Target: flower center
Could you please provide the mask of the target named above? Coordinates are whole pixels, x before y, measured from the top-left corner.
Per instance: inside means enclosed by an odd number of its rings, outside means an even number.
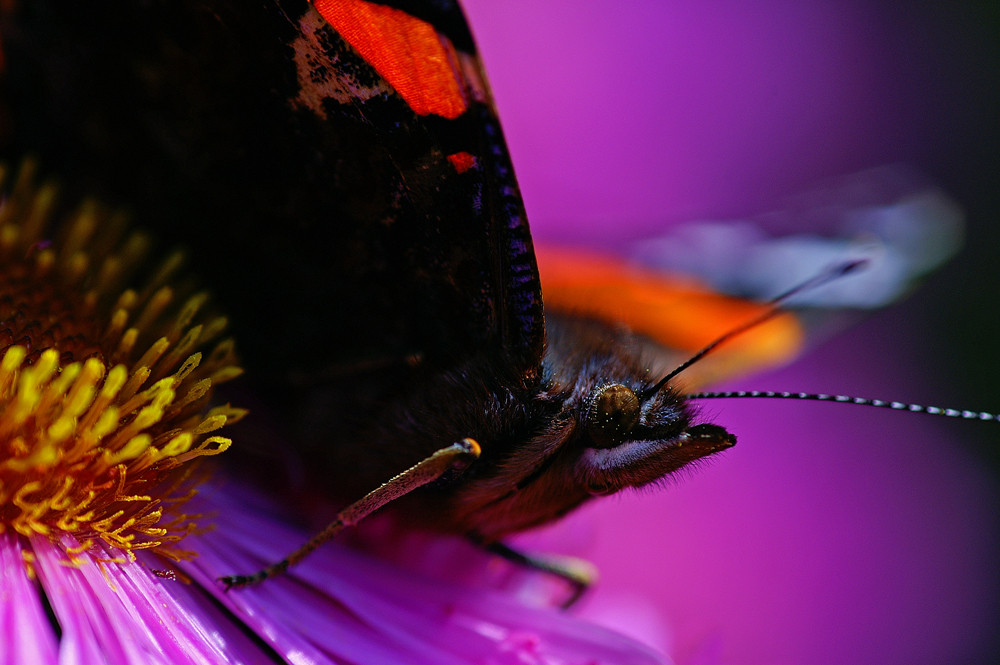
[[[207,295],[170,285],[182,257],[174,255],[150,273],[142,289],[127,288],[143,270],[148,239],[138,233],[127,234],[123,218],[107,214],[91,201],[48,230],[55,206],[55,187],[33,187],[33,167],[26,162],[9,194],[0,203],[0,532],[10,529],[24,536],[74,537],[82,550],[100,540],[133,556],[135,550],[152,548],[177,558],[186,554],[172,545],[195,527],[191,517],[173,509],[194,493],[190,482],[195,460],[226,450],[231,441],[212,433],[245,413],[229,406],[209,408],[212,387],[239,374],[230,339],[219,339],[227,320],[206,313]]]

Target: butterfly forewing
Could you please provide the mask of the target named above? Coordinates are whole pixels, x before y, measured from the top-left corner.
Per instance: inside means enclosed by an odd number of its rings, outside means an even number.
[[[531,374],[538,368],[543,340],[540,292],[526,219],[503,141],[466,25],[455,3],[399,3],[407,12],[388,5],[351,1],[319,3],[280,1],[252,5],[222,0],[215,2],[156,2],[124,7],[28,3],[8,10],[4,24],[6,153],[33,149],[50,169],[111,201],[126,203],[169,240],[200,238],[192,250],[236,321],[248,361],[267,384],[419,357],[435,365],[452,365],[484,350]],[[435,41],[451,86],[451,107],[421,105],[397,92],[369,60],[391,70],[399,52],[372,56],[382,44],[358,44],[357,27],[342,29],[355,43],[345,39],[321,13],[369,11],[414,43]],[[216,257],[240,255],[243,268],[235,271]]]

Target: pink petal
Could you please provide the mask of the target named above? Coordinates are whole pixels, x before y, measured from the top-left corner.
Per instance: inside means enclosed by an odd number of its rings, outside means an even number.
[[[27,663],[51,663],[56,661],[57,647],[55,633],[40,599],[36,583],[29,579],[22,556],[23,542],[17,535],[3,532],[0,536],[0,623],[0,665],[21,665]]]
[[[650,665],[669,661],[639,644],[610,631],[580,621],[565,612],[526,606],[509,594],[431,579],[372,559],[336,543],[328,543],[286,575],[253,588],[222,592],[215,579],[225,574],[252,572],[283,557],[310,534],[289,527],[266,508],[254,510],[227,495],[207,489],[202,495],[219,514],[215,530],[188,542],[201,556],[183,565],[184,570],[207,588],[216,588],[216,596],[292,662],[339,662],[420,665],[505,665],[509,664],[568,665]]]
[[[138,562],[129,564],[113,562],[111,553],[98,547],[82,556],[87,560],[76,566],[68,565],[62,548],[41,537],[31,539],[31,545],[36,554],[39,578],[61,628],[60,663],[140,663],[172,665],[182,663],[259,663],[267,657],[205,598],[178,581],[167,585]],[[66,547],[74,545],[67,537]]]

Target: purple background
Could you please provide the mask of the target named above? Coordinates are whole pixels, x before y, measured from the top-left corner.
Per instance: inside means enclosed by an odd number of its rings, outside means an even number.
[[[962,6],[764,2],[563,0],[465,1],[489,73],[537,239],[568,239],[613,248],[623,240],[653,234],[678,221],[753,214],[823,178],[898,160],[915,164],[953,195],[969,214],[969,249],[911,298],[832,340],[790,368],[743,380],[739,387],[834,392],[979,408],[1000,408],[996,384],[1000,351],[982,345],[1000,339],[996,300],[997,195],[996,10]],[[997,426],[810,403],[706,402],[704,409],[741,438],[739,446],[669,488],[600,501],[548,531],[527,536],[529,546],[578,553],[600,566],[603,584],[583,604],[582,615],[617,626],[670,653],[681,663],[989,663],[1000,650],[1000,611]]]

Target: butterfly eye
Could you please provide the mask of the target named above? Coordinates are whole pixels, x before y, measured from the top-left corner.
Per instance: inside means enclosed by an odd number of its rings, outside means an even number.
[[[622,384],[611,384],[600,389],[592,400],[587,419],[587,429],[595,446],[603,448],[615,446],[623,440],[639,419],[640,401],[632,390]]]

